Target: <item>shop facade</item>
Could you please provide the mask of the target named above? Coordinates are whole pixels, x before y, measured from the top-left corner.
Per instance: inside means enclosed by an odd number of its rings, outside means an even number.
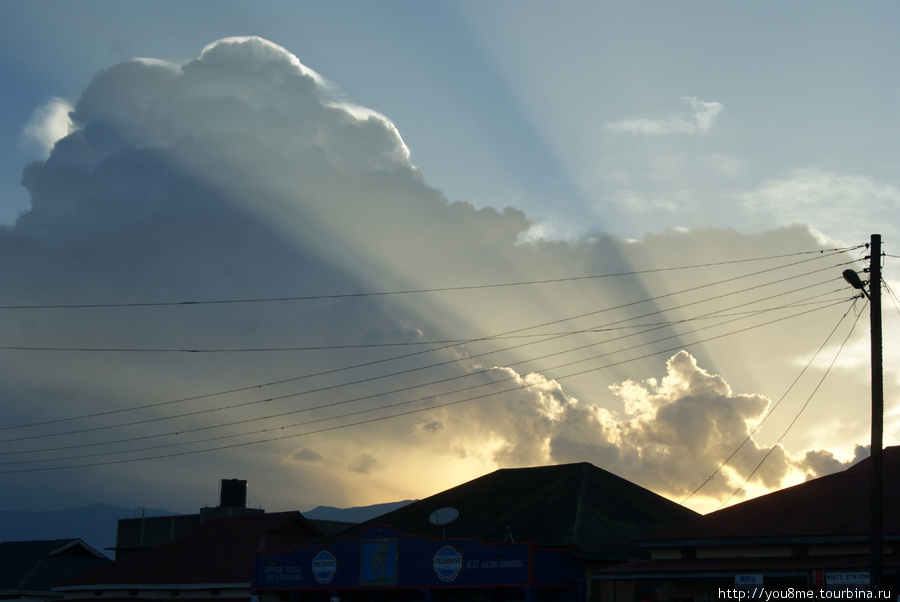
[[[374,525],[352,538],[334,539],[326,545],[305,545],[288,554],[258,554],[255,559],[251,593],[258,602],[580,602],[587,601],[588,570],[583,561],[566,551],[544,549],[533,543],[486,543],[477,538],[434,539],[424,535],[407,535],[388,525]]]

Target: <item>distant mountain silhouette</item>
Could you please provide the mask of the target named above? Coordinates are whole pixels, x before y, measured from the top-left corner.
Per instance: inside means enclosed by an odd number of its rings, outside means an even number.
[[[412,503],[417,500],[406,500],[405,501],[377,504],[369,506],[345,508],[339,508],[327,506],[319,506],[309,511],[302,512],[303,516],[310,519],[355,523],[361,523]]]
[[[92,547],[112,558],[113,554],[109,549],[115,546],[117,519],[145,516],[162,516],[176,514],[165,510],[138,508],[127,508],[98,504],[55,511],[43,511],[37,512],[0,510],[0,541],[22,541],[79,538]]]

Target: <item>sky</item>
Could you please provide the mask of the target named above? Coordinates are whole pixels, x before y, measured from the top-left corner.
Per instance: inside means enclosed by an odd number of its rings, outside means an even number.
[[[885,445],[900,443],[896,330],[900,314],[894,295],[900,203],[898,128],[898,7],[894,2],[459,2],[93,1],[62,2],[0,2],[0,317],[0,509],[51,510],[99,502],[189,512],[217,502],[219,479],[247,479],[249,505],[272,511],[365,505],[425,497],[500,468],[588,461],[702,513],[844,468],[868,454],[870,407],[869,307],[841,276],[851,268],[867,279],[871,235],[883,238]]]

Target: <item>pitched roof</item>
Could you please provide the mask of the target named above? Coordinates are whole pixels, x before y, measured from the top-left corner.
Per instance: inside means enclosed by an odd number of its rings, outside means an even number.
[[[863,538],[868,536],[870,525],[871,458],[867,458],[844,471],[822,477],[698,517],[693,520],[642,536],[638,540],[645,546],[670,545],[674,542],[702,542],[784,538],[801,539]],[[884,531],[886,540],[900,538],[900,513],[896,512],[900,504],[900,447],[887,447],[883,454]]]
[[[436,537],[478,537],[487,542],[532,541],[544,547],[576,549],[583,557],[617,562],[646,555],[630,542],[637,535],[695,517],[696,513],[611,473],[587,463],[571,464],[528,468],[502,469],[393,511],[342,532],[340,536],[354,536],[375,524],[388,524],[409,535],[425,534]],[[458,518],[446,526],[435,526],[428,521],[431,513],[446,506],[459,510]]]
[[[62,539],[58,540],[5,542],[0,543],[0,592],[27,591],[50,591],[52,584],[112,562],[107,557],[79,539]]]
[[[310,542],[322,536],[322,532],[297,511],[277,513],[246,515],[208,519],[170,541],[133,554],[102,568],[66,581],[60,585],[67,588],[97,585],[148,585],[207,584],[249,584],[251,580],[253,557],[257,552],[291,552],[298,543]]]

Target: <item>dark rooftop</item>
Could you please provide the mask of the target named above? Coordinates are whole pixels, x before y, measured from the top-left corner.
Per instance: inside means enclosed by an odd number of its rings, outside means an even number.
[[[204,583],[231,584],[250,584],[254,555],[258,552],[291,552],[297,544],[312,542],[324,534],[297,511],[276,513],[245,515],[208,519],[170,541],[135,553],[102,568],[66,581],[61,586],[74,587],[96,584],[113,585],[138,584],[200,584]]]
[[[870,523],[871,460],[867,458],[843,471],[822,477],[731,506],[665,529],[644,535],[638,539],[644,546],[669,545],[678,542],[738,541],[781,538],[805,539],[868,538]],[[884,487],[884,532],[886,541],[900,539],[900,454],[900,447],[887,447],[883,455]]]
[[[352,537],[376,524],[388,524],[409,535],[427,534],[432,537],[478,537],[487,542],[537,542],[541,547],[573,549],[583,557],[613,562],[643,557],[647,554],[633,545],[631,540],[638,535],[696,517],[696,513],[611,473],[587,463],[500,470],[411,504],[346,530],[338,535]],[[459,511],[458,518],[446,526],[433,525],[428,520],[433,511],[451,506]]]
[[[59,540],[6,542],[0,543],[0,592],[35,592],[40,591],[49,592],[52,584],[110,563],[108,558],[79,539],[61,539]]]

